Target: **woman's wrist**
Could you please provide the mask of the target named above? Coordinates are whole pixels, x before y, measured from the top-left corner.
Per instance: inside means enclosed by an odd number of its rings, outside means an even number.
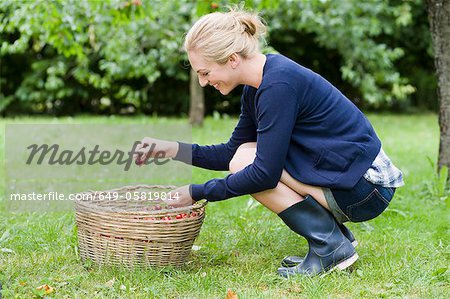
[[[179,149],[179,143],[177,142],[169,142],[171,143],[169,147],[169,158],[173,158],[177,156]]]
[[[193,203],[197,202],[198,200],[197,201],[194,197],[193,199],[192,192],[192,184],[190,184],[189,187],[189,193],[192,199]]]

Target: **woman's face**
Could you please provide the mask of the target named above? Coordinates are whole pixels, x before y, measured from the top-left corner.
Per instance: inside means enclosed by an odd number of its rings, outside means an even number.
[[[219,64],[215,62],[206,60],[202,55],[194,51],[190,51],[188,55],[190,63],[193,69],[198,75],[200,85],[204,87],[208,84],[212,86],[218,90],[221,94],[226,95],[230,93],[239,83],[235,69],[237,65],[236,59],[231,58],[224,64]]]

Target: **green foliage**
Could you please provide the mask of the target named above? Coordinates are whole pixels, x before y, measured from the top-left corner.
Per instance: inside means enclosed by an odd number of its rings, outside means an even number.
[[[188,110],[188,66],[186,56],[182,49],[183,36],[195,19],[206,13],[226,10],[230,4],[261,11],[268,24],[269,30],[268,40],[273,48],[318,72],[334,84],[359,105],[376,108],[396,105],[404,108],[411,104],[435,109],[435,79],[431,73],[432,63],[427,19],[423,12],[423,0],[405,1],[386,0],[368,1],[347,0],[343,1],[296,1],[254,0],[250,1],[228,0],[187,0],[173,1],[126,0],[87,1],[67,0],[48,1],[40,0],[27,1],[5,0],[0,2],[0,114],[23,112],[73,114],[81,112],[100,113],[150,113],[179,114]],[[206,90],[208,112],[235,113],[239,111],[239,90],[224,100],[216,91]],[[416,89],[421,100],[416,100],[412,95]]]
[[[376,106],[406,99],[415,89],[405,78],[400,76],[393,63],[405,54],[403,49],[399,47],[391,47],[385,43],[384,37],[391,36],[400,28],[407,26],[411,23],[411,5],[407,1],[393,6],[387,1],[360,1],[356,0],[336,1],[304,1],[283,1],[278,10],[266,12],[270,24],[271,34],[281,39],[292,39],[292,35],[283,35],[283,31],[304,32],[313,36],[314,43],[325,49],[336,51],[341,61],[340,66],[341,78],[349,83],[358,90],[363,101],[371,105]],[[292,40],[292,44],[301,44],[298,46],[308,51],[309,45],[304,45],[298,40]],[[321,59],[326,60],[327,56]]]
[[[409,82],[416,88],[416,92],[409,97],[408,101],[401,104],[406,105],[411,105],[420,109],[425,109],[438,111],[437,90],[437,79],[434,70],[434,56],[431,41],[427,10],[425,8],[425,4],[422,0],[407,1],[411,8],[412,21],[409,26],[399,28],[393,34],[390,39],[390,45],[404,49],[405,55],[395,62],[395,66],[401,75],[408,78]]]
[[[5,1],[0,4],[2,15],[1,30],[3,39],[0,50],[2,61],[18,57],[34,57],[22,71],[23,79],[15,89],[11,88],[15,98],[36,111],[44,111],[55,109],[72,101],[87,106],[95,106],[101,110],[107,109],[116,112],[120,107],[129,106],[140,109],[149,102],[149,90],[162,73],[177,80],[188,80],[182,62],[186,59],[180,48],[182,36],[187,29],[190,12],[193,6],[189,1],[157,1],[143,5],[141,1],[62,1],[33,1],[29,2]]]

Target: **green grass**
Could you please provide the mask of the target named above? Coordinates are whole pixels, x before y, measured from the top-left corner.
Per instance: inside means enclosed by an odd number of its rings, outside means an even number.
[[[201,249],[193,252],[190,263],[180,269],[165,269],[130,270],[101,267],[81,263],[77,253],[77,239],[73,213],[14,213],[6,210],[0,200],[0,249],[0,280],[3,285],[3,298],[28,298],[42,295],[35,288],[46,283],[56,290],[48,297],[61,298],[224,298],[229,287],[241,298],[444,298],[450,297],[449,278],[449,202],[438,199],[438,195],[426,191],[426,186],[437,182],[427,157],[436,162],[439,132],[436,115],[372,115],[368,116],[382,140],[384,149],[405,175],[406,186],[398,190],[388,210],[379,217],[366,223],[348,224],[361,244],[356,248],[360,258],[351,271],[335,272],[323,277],[284,279],[275,274],[281,258],[289,254],[305,254],[307,250],[306,241],[292,232],[273,214],[246,196],[208,205],[206,219],[196,243]],[[2,127],[7,123],[181,123],[187,120],[140,118],[107,118],[81,117],[73,119],[31,118],[1,120]],[[193,129],[193,140],[201,145],[226,141],[237,119],[208,119],[203,129]],[[194,171],[194,182],[198,183],[226,174],[198,169]],[[4,153],[4,144],[0,145],[0,153]],[[2,168],[0,176],[5,175]]]

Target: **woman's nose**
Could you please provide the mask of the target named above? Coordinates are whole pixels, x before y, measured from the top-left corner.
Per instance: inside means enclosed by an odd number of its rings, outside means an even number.
[[[199,82],[199,84],[203,87],[204,87],[208,84],[208,80],[205,80],[207,79],[200,77],[202,76],[198,76]]]

